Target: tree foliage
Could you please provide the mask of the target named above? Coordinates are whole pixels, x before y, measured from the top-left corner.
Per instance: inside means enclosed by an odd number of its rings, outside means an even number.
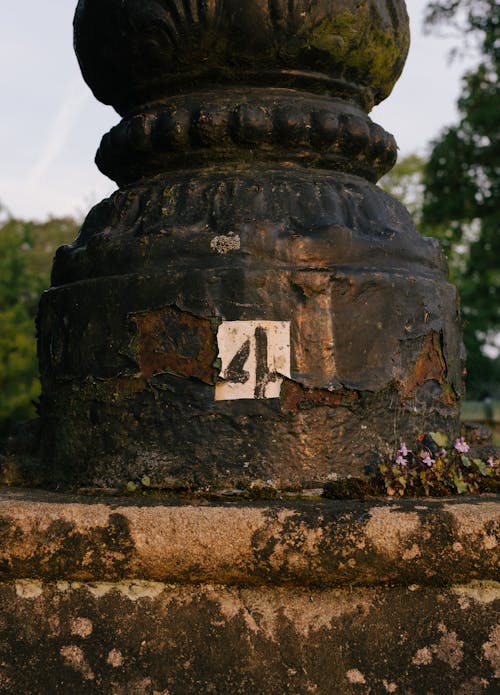
[[[443,131],[435,143],[424,173],[424,200],[422,220],[424,227],[445,227],[447,231],[444,240],[449,249],[461,248],[465,261],[460,280],[462,311],[465,320],[464,339],[468,353],[468,393],[476,397],[492,395],[493,383],[500,383],[500,365],[495,345],[500,329],[500,53],[500,5],[497,0],[438,0],[427,5],[426,23],[430,29],[454,28],[479,57],[477,67],[463,76],[462,94],[458,102],[459,122]]]
[[[34,401],[39,397],[40,389],[36,352],[35,319],[40,294],[49,284],[51,262],[56,249],[60,244],[69,242],[76,236],[77,224],[73,219],[51,219],[43,223],[29,222],[7,217],[0,226],[0,430],[5,430],[12,421],[32,418],[35,413]]]

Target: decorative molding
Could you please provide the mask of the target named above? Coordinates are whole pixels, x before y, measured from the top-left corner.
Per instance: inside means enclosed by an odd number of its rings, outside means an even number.
[[[208,158],[210,162],[227,160],[252,161],[293,161],[302,165],[329,168],[360,174],[374,182],[394,165],[397,155],[397,147],[394,137],[377,125],[358,107],[340,100],[317,97],[306,93],[283,90],[252,89],[197,93],[165,100],[153,111],[137,114],[122,121],[103,137],[96,159],[99,169],[121,185],[162,171],[204,164]]]
[[[388,96],[403,67],[409,44],[409,23],[404,0],[260,0],[155,0],[79,0],[75,18],[75,49],[85,79],[99,100],[111,104],[123,115],[153,99],[206,85],[235,84],[300,87],[332,96],[339,96],[339,88],[348,81],[359,86],[364,107],[369,108]]]

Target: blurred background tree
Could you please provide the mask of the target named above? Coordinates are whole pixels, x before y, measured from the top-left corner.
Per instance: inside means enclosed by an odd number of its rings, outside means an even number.
[[[57,247],[61,244],[71,242],[76,236],[78,225],[74,219],[50,219],[43,223],[29,222],[13,218],[2,208],[0,227],[0,434],[4,434],[15,421],[32,418],[35,414],[35,402],[40,392],[36,352],[35,321],[40,294],[49,284],[51,263]]]
[[[430,31],[455,31],[462,51],[474,51],[478,59],[477,68],[464,74],[462,94],[458,102],[459,120],[457,124],[445,129],[431,145],[431,154],[427,161],[415,155],[403,159],[381,184],[408,205],[422,233],[439,238],[448,256],[452,281],[459,286],[464,324],[464,340],[467,351],[467,399],[500,398],[500,154],[500,3],[496,0],[439,0],[427,4],[426,25]]]

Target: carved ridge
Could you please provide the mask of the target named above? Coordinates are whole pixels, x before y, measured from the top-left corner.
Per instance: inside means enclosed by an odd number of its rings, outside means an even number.
[[[221,161],[235,159],[245,161],[250,155],[253,160],[284,158],[308,166],[336,169],[357,173],[375,182],[395,164],[397,147],[394,137],[372,121],[362,110],[349,103],[338,100],[316,98],[309,95],[291,96],[283,90],[256,94],[248,90],[244,93],[229,92],[217,98],[211,93],[199,93],[165,101],[153,111],[138,114],[123,120],[103,137],[96,159],[97,165],[102,172],[122,184],[179,167],[179,156],[195,165],[203,164],[204,157]]]

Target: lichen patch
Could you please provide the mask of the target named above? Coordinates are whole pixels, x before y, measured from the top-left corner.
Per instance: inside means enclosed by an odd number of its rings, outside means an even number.
[[[351,669],[347,671],[346,676],[348,681],[353,684],[365,684],[366,682],[364,675],[357,669]]]
[[[28,599],[35,599],[42,595],[43,591],[42,583],[38,581],[34,580],[18,580],[15,585],[16,593],[19,598]]]
[[[95,677],[93,672],[86,660],[82,649],[76,645],[66,645],[61,647],[60,652],[61,655],[64,659],[67,665],[74,669],[76,671],[80,672],[85,680],[94,680]]]
[[[500,583],[491,581],[474,581],[466,585],[456,586],[453,589],[454,593],[460,597],[469,599],[479,604],[490,604],[499,599],[500,597]]]
[[[233,251],[238,251],[241,247],[241,238],[236,234],[231,232],[226,235],[218,235],[211,239],[210,248],[218,254],[224,255]]]
[[[446,663],[453,669],[457,669],[463,660],[464,652],[463,648],[464,642],[458,639],[456,632],[448,630],[443,624],[440,628],[442,635],[439,641],[431,647],[432,650],[440,660]]]
[[[495,678],[500,678],[500,624],[495,626],[489,635],[489,641],[483,645],[483,652],[485,657],[490,663],[495,674]]]
[[[84,638],[88,637],[92,634],[93,630],[93,625],[92,621],[87,618],[81,617],[75,617],[71,622],[71,634],[77,636]]]
[[[412,659],[412,664],[419,666],[424,665],[429,665],[432,663],[433,657],[431,650],[427,647],[423,647],[416,652]]]
[[[443,511],[447,512],[453,519],[460,535],[468,537],[473,536],[483,537],[486,526],[495,518],[498,531],[500,528],[500,518],[498,510],[498,504],[495,502],[490,502],[482,501],[481,504],[447,504],[443,505]]]
[[[395,511],[390,507],[374,507],[370,513],[370,518],[365,527],[365,532],[367,537],[372,543],[378,551],[391,557],[398,556],[407,539],[414,537],[419,531],[421,527],[419,517],[416,512],[405,512]]]
[[[123,661],[124,661],[122,653],[117,649],[112,649],[109,653],[106,662],[114,668],[118,668],[123,665]]]

